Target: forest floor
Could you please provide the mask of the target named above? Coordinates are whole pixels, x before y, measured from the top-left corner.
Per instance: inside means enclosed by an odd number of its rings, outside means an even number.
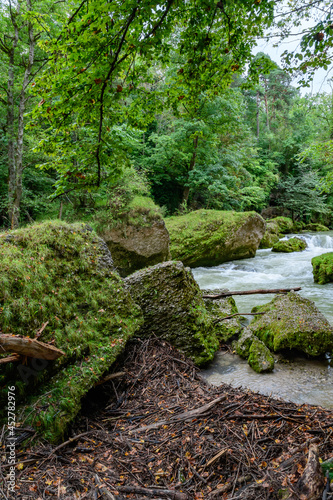
[[[6,487],[6,469],[2,466],[2,483],[1,498],[79,500],[88,499],[114,500],[129,499],[156,499],[190,500],[234,499],[251,500],[292,498],[299,499],[309,450],[315,444],[320,458],[324,461],[333,455],[333,412],[317,406],[297,405],[225,385],[214,387],[204,382],[194,364],[167,344],[156,339],[134,341],[129,344],[123,358],[115,367],[115,372],[123,372],[120,376],[95,388],[84,402],[81,415],[72,427],[69,440],[57,447],[44,444],[17,454],[18,466],[16,473],[17,488],[14,497],[8,495]],[[318,498],[322,498],[325,487],[325,480],[323,475]],[[331,498],[331,494],[324,493],[325,498]]]

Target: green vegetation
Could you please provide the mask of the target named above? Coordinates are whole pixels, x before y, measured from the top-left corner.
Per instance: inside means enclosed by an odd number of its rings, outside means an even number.
[[[265,224],[262,218],[254,212],[239,213],[230,211],[199,210],[180,216],[174,216],[166,219],[166,225],[170,235],[171,244],[170,249],[173,259],[181,260],[184,264],[194,267],[216,265],[229,260],[237,259],[254,256],[264,233]]]
[[[272,250],[274,252],[284,252],[288,253],[295,252],[299,252],[305,250],[307,246],[306,242],[302,239],[300,238],[294,237],[287,240],[281,240],[277,242],[273,245]]]
[[[248,362],[252,369],[258,373],[271,372],[274,368],[274,358],[269,350],[264,343],[260,341],[257,337],[254,337],[253,341],[249,349],[249,353]]]
[[[85,224],[68,224],[59,222],[46,222],[3,234],[0,238],[0,289],[0,326],[3,333],[18,334],[34,338],[42,325],[48,322],[38,340],[45,342],[53,342],[56,347],[64,351],[66,355],[53,362],[36,364],[32,359],[27,366],[12,364],[6,365],[1,374],[1,386],[9,382],[16,387],[17,404],[24,403],[20,410],[20,421],[33,426],[49,440],[56,440],[63,436],[69,423],[79,410],[81,398],[108,369],[125,346],[127,340],[139,327],[142,322],[141,312],[124,289],[122,281],[113,270],[110,255],[103,241]],[[6,403],[2,398],[2,419]]]
[[[319,256],[315,257],[311,261],[313,268],[314,281],[320,284],[324,284],[326,283],[333,282],[333,252],[329,252],[331,253],[326,253]]]

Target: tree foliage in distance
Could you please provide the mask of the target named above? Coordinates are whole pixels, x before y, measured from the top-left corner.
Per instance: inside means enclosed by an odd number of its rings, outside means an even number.
[[[127,155],[127,141],[130,128],[143,128],[154,119],[155,113],[170,105],[175,109],[181,104],[195,111],[202,94],[218,93],[229,85],[234,72],[240,70],[251,57],[251,49],[256,39],[271,22],[274,2],[270,0],[255,1],[249,0],[217,1],[173,0],[116,0],[110,3],[83,0],[73,10],[67,23],[58,37],[50,42],[40,44],[48,52],[50,63],[46,72],[37,79],[35,89],[40,99],[38,109],[34,113],[32,125],[42,118],[44,122],[44,135],[40,145],[49,155],[49,161],[43,166],[56,168],[60,174],[57,190],[57,194],[82,188],[95,189],[102,181],[115,179],[120,173]],[[164,93],[155,88],[156,81],[151,68],[155,65],[163,68],[176,53],[178,58],[178,68],[171,87]]]

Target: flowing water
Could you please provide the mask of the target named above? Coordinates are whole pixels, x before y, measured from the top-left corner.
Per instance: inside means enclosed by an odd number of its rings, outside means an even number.
[[[192,269],[194,276],[200,287],[206,289],[227,288],[231,290],[241,290],[302,287],[301,295],[314,301],[318,308],[333,325],[333,283],[322,285],[315,284],[313,278],[311,260],[314,256],[333,251],[333,231],[319,233],[306,233],[298,236],[306,240],[308,247],[304,252],[282,253],[275,253],[268,249],[257,251],[256,258],[228,262],[216,267]],[[227,383],[237,387],[241,386],[266,394],[270,394],[299,403],[319,404],[328,408],[333,408],[333,361],[331,366],[329,359],[322,361],[299,358],[290,363],[277,363],[274,371],[270,374],[257,374],[248,366],[246,361],[230,354],[218,353],[214,361],[208,370],[204,370],[202,374],[213,384]],[[234,296],[240,314],[251,312],[252,307],[266,303],[272,300],[272,295]],[[296,235],[289,235],[284,238],[289,238]]]

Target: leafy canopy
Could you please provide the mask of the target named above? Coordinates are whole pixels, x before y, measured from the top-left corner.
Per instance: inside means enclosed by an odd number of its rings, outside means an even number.
[[[223,1],[205,0],[199,3],[195,0],[116,0],[108,2],[82,0],[74,9],[59,36],[51,41],[41,42],[42,48],[49,53],[50,63],[48,69],[35,82],[34,89],[41,99],[33,115],[32,126],[43,120],[44,136],[39,146],[49,154],[48,161],[44,163],[44,168],[55,167],[61,175],[57,187],[57,194],[84,187],[93,190],[105,180],[112,181],[120,175],[122,167],[133,144],[134,137],[133,128],[144,128],[153,120],[155,113],[170,105],[175,109],[183,105],[195,110],[203,94],[218,93],[228,86],[235,72],[242,69],[251,56],[251,49],[256,39],[271,22],[274,2],[270,0],[227,0]],[[156,85],[156,69],[163,69],[173,57],[179,67],[163,90]]]

